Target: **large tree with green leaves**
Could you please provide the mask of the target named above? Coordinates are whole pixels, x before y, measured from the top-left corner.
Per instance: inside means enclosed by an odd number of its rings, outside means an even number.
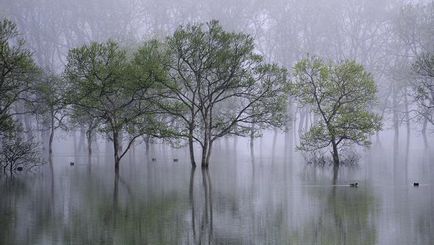
[[[371,75],[364,70],[363,66],[353,61],[347,61],[336,64],[330,62],[326,62],[319,58],[315,57],[308,57],[297,63],[294,68],[294,75],[291,88],[291,92],[301,105],[310,106],[315,114],[318,115],[318,120],[311,126],[310,130],[301,137],[301,141],[298,149],[305,151],[313,151],[332,146],[332,154],[334,166],[338,167],[340,162],[339,155],[341,147],[356,143],[365,147],[370,144],[368,136],[381,129],[381,117],[370,111],[370,108],[376,100],[376,85]]]
[[[171,123],[175,131],[173,135],[177,137],[185,138],[189,144],[192,165],[196,166],[193,147],[195,141],[202,148],[201,161],[202,167],[208,167],[213,143],[221,137],[230,134],[243,135],[249,135],[250,124],[271,124],[284,118],[286,96],[284,90],[286,81],[286,74],[285,70],[275,65],[265,63],[262,57],[254,52],[255,47],[253,38],[246,34],[229,32],[225,31],[216,20],[205,24],[188,25],[179,27],[172,36],[167,39],[166,46],[167,59],[165,63],[168,73],[168,78],[161,83],[166,90],[159,106],[175,119]]]
[[[65,77],[69,82],[69,96],[68,100],[74,110],[80,110],[76,114],[87,114],[98,120],[99,130],[106,133],[113,142],[115,166],[115,172],[118,173],[120,162],[136,139],[150,132],[156,125],[153,121],[153,115],[156,111],[150,100],[154,99],[153,87],[160,74],[151,61],[138,69],[136,65],[133,65],[125,50],[121,48],[113,40],[103,43],[94,43],[70,50],[68,57],[68,61],[65,71]],[[152,53],[142,54],[152,61]],[[123,141],[127,141],[125,148],[121,145]]]
[[[0,20],[0,134],[15,130],[14,126],[15,122],[14,116],[19,114],[26,113],[26,111],[17,110],[17,103],[25,103],[33,89],[33,81],[40,75],[40,71],[35,64],[30,51],[25,48],[24,40],[19,38],[19,33],[14,23],[6,19]]]
[[[32,100],[30,99],[34,92],[34,82],[40,77],[41,71],[35,64],[30,51],[25,46],[24,40],[19,37],[19,33],[15,24],[7,19],[0,20],[0,21],[0,167],[2,167],[4,173],[7,167],[9,169],[9,173],[12,174],[17,170],[27,168],[31,168],[37,162],[39,162],[38,146],[30,139],[25,140],[23,137],[23,130],[17,119],[18,115],[32,112],[25,105],[31,104]]]

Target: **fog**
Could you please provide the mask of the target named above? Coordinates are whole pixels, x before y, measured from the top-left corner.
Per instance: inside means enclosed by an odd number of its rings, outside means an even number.
[[[7,19],[16,25],[17,35],[1,35],[0,129],[0,244],[362,244],[430,244],[434,238],[434,150],[434,1],[374,0],[240,0],[236,1],[184,0],[0,0],[0,21]],[[358,102],[359,97],[349,98],[344,111],[335,110],[336,105],[321,106],[356,92],[371,81],[374,89],[361,92],[368,99]],[[317,86],[323,77],[328,81],[355,80],[354,89],[338,98],[339,89],[328,84]],[[91,85],[79,82],[106,82],[101,76],[121,81],[111,87],[106,100],[100,103],[92,98],[107,92],[96,83]],[[211,98],[227,83],[215,84],[226,79],[236,81],[222,95],[234,96],[217,105]],[[216,61],[211,63],[189,64],[198,60],[195,55],[221,49],[225,50],[212,56]],[[14,47],[31,61],[22,65],[8,57],[9,47]],[[7,153],[11,145],[23,156],[12,160]],[[314,90],[298,87],[310,76]],[[208,45],[199,42],[213,30],[217,30]],[[100,56],[86,59],[87,55],[101,51]],[[209,71],[202,67],[222,63]],[[21,80],[23,88],[11,90]],[[191,88],[191,81],[197,81],[197,90]],[[358,74],[349,77],[346,68]],[[18,73],[8,68],[17,64]],[[8,32],[4,21],[0,31]],[[339,112],[345,116],[331,120]],[[131,95],[123,90],[136,89]],[[318,67],[318,81],[313,71]]]

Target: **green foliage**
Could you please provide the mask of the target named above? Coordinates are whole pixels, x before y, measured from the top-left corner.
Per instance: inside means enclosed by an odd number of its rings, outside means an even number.
[[[13,116],[22,112],[13,107],[19,102],[23,102],[26,100],[26,96],[32,91],[32,81],[41,73],[34,63],[30,51],[24,47],[24,41],[19,38],[19,34],[15,24],[7,19],[0,20],[0,134],[14,130],[14,120]]]
[[[193,139],[203,147],[203,155],[209,156],[210,148],[214,140],[227,134],[248,135],[252,123],[264,128],[272,125],[279,126],[283,124],[286,96],[285,92],[286,74],[285,70],[275,65],[265,63],[260,55],[255,54],[254,40],[249,35],[242,33],[225,32],[217,20],[204,24],[181,26],[167,39],[166,44],[165,66],[168,71],[168,77],[161,85],[167,89],[164,95],[165,100],[161,102],[161,108],[176,119],[171,121],[174,137],[181,137]]]
[[[138,60],[138,53],[135,60],[128,57],[126,51],[113,41],[102,43],[94,43],[70,50],[64,75],[68,82],[68,95],[66,99],[73,109],[74,118],[84,120],[96,120],[100,130],[108,135],[114,140],[115,148],[119,148],[123,133],[127,135],[128,145],[116,161],[123,157],[135,139],[145,134],[153,134],[157,129],[158,124],[153,116],[156,112],[152,101],[156,99],[154,89],[155,81],[159,79],[163,72],[153,60],[152,43],[149,44],[149,48],[139,50],[143,59]]]
[[[50,129],[56,129],[61,128],[65,130],[67,129],[65,122],[65,118],[68,116],[67,109],[67,103],[65,99],[66,95],[66,81],[60,77],[53,75],[45,75],[34,84],[34,94],[35,98],[31,105],[32,110],[43,125],[48,125]]]
[[[370,144],[368,136],[381,129],[381,118],[377,115],[369,111],[376,99],[376,86],[371,75],[364,70],[363,66],[358,64],[353,61],[348,61],[338,64],[328,63],[316,57],[309,57],[297,63],[294,68],[294,77],[291,89],[291,94],[296,97],[300,104],[304,106],[308,105],[312,107],[314,113],[320,118],[302,138],[299,149],[305,151],[312,151],[324,148],[333,145],[348,145],[354,143],[365,146]]]

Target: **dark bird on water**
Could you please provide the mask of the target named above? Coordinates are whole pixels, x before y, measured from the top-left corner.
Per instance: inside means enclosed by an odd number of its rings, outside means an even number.
[[[356,182],[354,183],[350,183],[350,187],[358,187],[358,183]]]
[[[156,158],[153,158],[150,160],[155,161],[156,161]]]
[[[176,158],[173,159],[174,162],[178,162],[178,159]]]
[[[74,162],[70,162],[70,166],[74,166],[75,163]]]
[[[419,185],[419,183],[418,182],[414,182],[413,186],[416,187],[420,186]]]

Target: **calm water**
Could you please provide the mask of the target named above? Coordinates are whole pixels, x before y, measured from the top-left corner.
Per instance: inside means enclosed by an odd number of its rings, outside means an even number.
[[[224,139],[217,144],[209,171],[191,170],[185,150],[155,144],[147,156],[140,145],[122,162],[120,178],[114,177],[112,156],[109,152],[110,146],[103,143],[98,145],[98,154],[89,161],[83,153],[74,153],[73,144],[59,139],[52,171],[47,165],[31,176],[19,176],[13,179],[0,178],[0,244],[242,244],[434,244],[434,155],[424,145],[422,139],[413,136],[408,143],[405,134],[396,140],[383,140],[374,144],[370,150],[360,152],[361,158],[359,167],[340,168],[338,186],[332,186],[332,169],[307,166],[296,153],[284,151],[289,142],[280,134],[274,142],[272,133],[263,140],[257,139],[252,159],[246,139]],[[359,182],[359,188],[351,188],[347,184],[355,181]],[[416,188],[411,185],[416,180],[422,185]],[[75,167],[69,166],[69,161],[76,161]],[[180,158],[175,163],[172,158]]]

